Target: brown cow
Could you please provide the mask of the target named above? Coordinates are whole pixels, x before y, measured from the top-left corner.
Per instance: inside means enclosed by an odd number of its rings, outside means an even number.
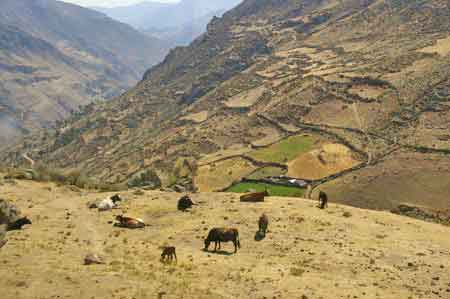
[[[172,261],[174,257],[177,262],[176,249],[176,248],[172,246],[165,246],[167,247],[163,247],[163,250],[161,256],[161,261]]]
[[[209,231],[209,233],[207,237],[204,241],[205,246],[205,250],[208,250],[209,246],[211,242],[215,242],[215,247],[214,251],[217,251],[217,245],[219,245],[219,251],[221,248],[221,242],[227,242],[232,241],[234,245],[235,249],[234,253],[236,253],[238,248],[240,248],[239,231],[235,228],[214,228]]]
[[[263,233],[264,237],[266,234],[266,232],[268,227],[269,221],[267,216],[264,212],[260,217],[258,222],[259,232]]]
[[[248,193],[241,196],[240,197],[240,201],[243,202],[264,202],[264,198],[267,196],[269,196],[269,194],[267,190],[263,191],[265,192],[258,192]]]
[[[118,222],[113,225],[115,226],[133,229],[139,228],[142,228],[146,226],[146,225],[142,219],[138,218],[125,217],[120,215],[115,217]]]

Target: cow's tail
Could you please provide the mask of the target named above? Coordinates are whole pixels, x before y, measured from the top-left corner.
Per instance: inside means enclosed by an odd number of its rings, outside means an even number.
[[[239,249],[241,248],[239,234],[239,232],[236,232],[236,237],[237,245]]]

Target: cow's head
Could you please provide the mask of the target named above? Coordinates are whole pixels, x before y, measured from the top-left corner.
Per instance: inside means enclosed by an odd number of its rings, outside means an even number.
[[[206,250],[208,250],[210,243],[211,243],[209,239],[207,238],[205,238],[204,243],[205,247],[203,248]]]

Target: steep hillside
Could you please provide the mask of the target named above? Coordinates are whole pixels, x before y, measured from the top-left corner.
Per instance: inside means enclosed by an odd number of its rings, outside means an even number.
[[[185,213],[177,211],[176,204],[181,194],[145,191],[122,193],[125,200],[117,211],[100,213],[87,208],[88,203],[113,194],[87,192],[48,184],[5,181],[0,189],[0,197],[16,204],[34,223],[22,230],[6,233],[7,244],[0,249],[0,286],[3,298],[167,298],[300,298],[376,298],[391,299],[404,298],[427,299],[448,298],[450,293],[450,228],[403,217],[384,212],[376,212],[332,204],[327,210],[320,210],[309,200],[271,197],[259,204],[240,203],[238,197],[232,194],[193,194],[192,197],[197,204],[193,210]],[[222,243],[222,248],[216,253],[203,251],[203,239],[211,228],[217,226],[235,227],[239,229],[241,248],[234,255],[232,243]],[[150,225],[143,229],[129,230],[113,226],[114,215],[122,212],[133,217],[141,217]],[[257,220],[264,211],[269,217],[269,230],[264,239],[256,242]],[[160,263],[161,251],[160,246],[176,246],[177,263]],[[105,264],[84,266],[83,260],[88,253],[98,254]]]
[[[79,169],[102,180],[114,182],[125,181],[147,171],[155,171],[166,186],[178,184],[191,188],[191,184],[203,191],[222,191],[241,179],[285,174],[313,182],[313,186],[331,191],[333,201],[385,209],[403,202],[441,209],[449,194],[450,126],[450,13],[448,0],[406,1],[384,0],[305,1],[283,0],[274,1],[248,0],[220,18],[216,18],[209,24],[207,33],[187,47],[172,50],[162,63],[149,70],[137,86],[112,102],[86,109],[52,132],[47,132],[29,139],[26,144],[11,149],[3,161],[13,164],[25,162],[20,154],[27,152],[34,160],[68,170]],[[408,186],[427,191],[411,193]],[[385,195],[395,201],[387,206]],[[352,200],[345,196],[351,191]]]
[[[51,0],[34,1],[30,0],[4,0],[0,4],[0,127],[5,128],[0,135],[2,145],[11,137],[33,129],[48,125],[53,121],[66,117],[81,105],[85,105],[96,99],[111,98],[120,94],[138,81],[147,68],[162,60],[165,50],[160,41],[151,39],[128,26],[114,21],[102,14],[77,6]]]

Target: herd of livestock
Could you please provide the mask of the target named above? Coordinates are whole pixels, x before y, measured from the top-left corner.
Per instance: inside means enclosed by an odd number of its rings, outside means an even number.
[[[233,242],[235,254],[241,245],[238,228],[213,227],[209,232],[207,236],[204,240],[204,250],[208,251],[211,244],[214,242],[214,252],[221,249],[221,243]],[[8,213],[10,219],[6,221],[6,230],[20,230],[25,224],[31,224],[31,221],[26,217],[16,217],[19,213],[15,206],[12,205],[3,207],[1,214]],[[120,215],[115,218],[116,222],[114,226],[132,229],[144,228],[146,225],[142,219]],[[118,208],[119,204],[123,199],[118,195],[114,195],[97,203],[88,204],[90,209],[96,208],[100,211],[105,211]],[[265,197],[269,195],[267,191],[261,192],[255,192],[242,195],[239,199],[243,202],[263,202]],[[177,260],[176,249],[174,246],[162,246],[161,260],[170,262],[174,259]],[[258,230],[257,235],[261,236],[261,239],[265,237],[269,223],[269,219],[267,215],[263,213],[259,218],[258,223]],[[192,208],[195,204],[189,196],[185,195],[178,200],[177,209],[183,212]],[[325,192],[320,191],[318,197],[319,203],[318,207],[324,210],[328,205],[328,198]],[[6,240],[0,239],[0,248],[6,244]],[[0,203],[5,205],[4,201]]]

